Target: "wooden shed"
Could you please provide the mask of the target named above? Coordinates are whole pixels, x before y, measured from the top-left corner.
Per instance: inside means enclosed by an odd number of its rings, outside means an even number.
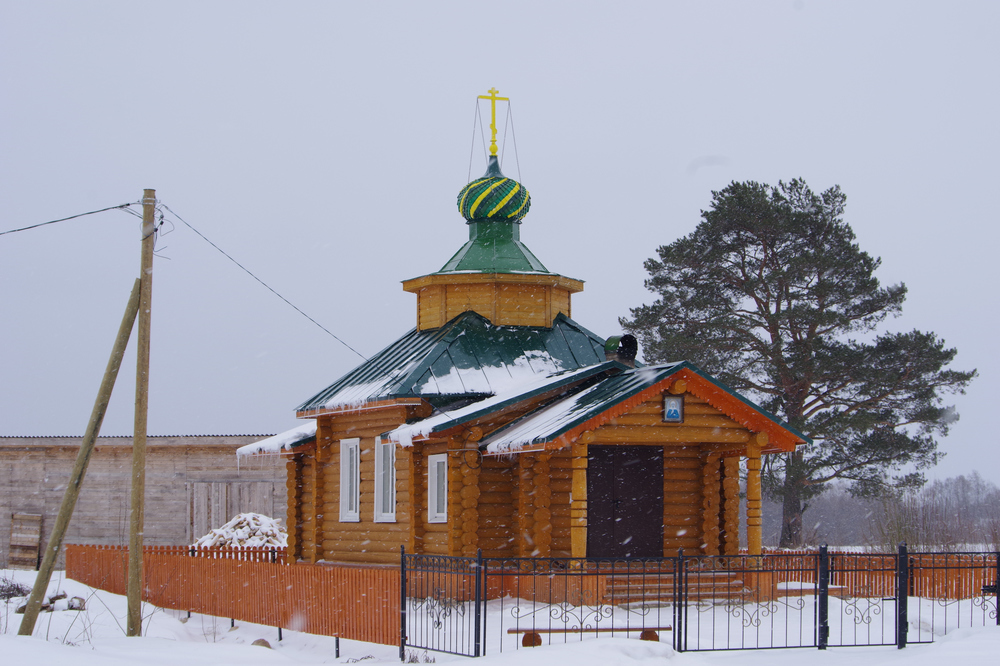
[[[519,229],[531,199],[521,184],[503,176],[494,155],[484,176],[461,190],[457,204],[469,227],[469,241],[437,272],[403,282],[404,289],[417,295],[417,327],[298,407],[297,415],[312,422],[298,430],[241,448],[241,455],[272,452],[286,455],[290,560],[398,563],[400,545],[411,553],[529,557],[658,557],[677,553],[732,554],[739,550],[739,522],[745,519],[751,553],[760,551],[760,456],[794,449],[805,437],[688,362],[636,368],[634,338],[602,339],[571,320],[571,295],[583,290],[583,282],[549,272],[520,240]],[[740,516],[740,459],[747,467],[747,510]]]

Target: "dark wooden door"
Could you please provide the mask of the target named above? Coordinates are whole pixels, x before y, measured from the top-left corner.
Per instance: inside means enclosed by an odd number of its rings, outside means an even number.
[[[588,557],[661,557],[663,553],[663,448],[654,446],[590,446],[587,474],[588,512],[587,551]]]

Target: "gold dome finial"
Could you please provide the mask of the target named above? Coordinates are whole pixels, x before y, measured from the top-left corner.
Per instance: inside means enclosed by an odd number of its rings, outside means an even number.
[[[499,92],[496,88],[492,88],[487,91],[491,94],[487,96],[478,95],[478,99],[489,99],[491,102],[491,138],[490,153],[493,157],[497,155],[497,150],[496,137],[497,133],[496,122],[496,100],[509,101],[509,98],[495,96]]]

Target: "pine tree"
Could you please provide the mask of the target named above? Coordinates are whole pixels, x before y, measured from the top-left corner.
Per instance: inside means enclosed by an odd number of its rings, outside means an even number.
[[[851,227],[844,221],[845,195],[835,186],[817,196],[799,179],[773,187],[755,182],[733,183],[713,195],[712,204],[693,233],[658,249],[658,259],[646,260],[647,286],[657,297],[654,303],[631,309],[632,319],[622,318],[621,325],[640,339],[647,363],[688,359],[743,392],[811,438],[814,442],[784,456],[767,456],[764,471],[765,490],[783,505],[781,546],[801,545],[803,511],[829,480],[848,480],[853,495],[871,497],[890,489],[922,486],[922,470],[937,463],[937,437],[945,434],[958,415],[941,401],[944,394],[961,393],[977,373],[947,369],[957,352],[932,332],[892,332],[884,330],[886,318],[900,315],[906,292],[904,284],[883,287],[874,275],[881,261],[860,250]]]

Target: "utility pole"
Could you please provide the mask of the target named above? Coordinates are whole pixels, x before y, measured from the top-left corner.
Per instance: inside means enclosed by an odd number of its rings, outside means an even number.
[[[65,534],[72,516],[95,444],[98,437],[139,306],[140,282],[137,278],[135,283],[103,378],[70,480],[66,487],[62,504],[46,546],[44,555],[18,631],[19,635],[32,635]]]
[[[148,384],[151,306],[156,195],[154,189],[145,189],[142,201],[143,207],[143,218],[141,240],[140,299],[138,318],[137,351],[137,370],[133,446],[127,594],[127,636],[141,636],[142,567],[145,473],[148,404]]]

